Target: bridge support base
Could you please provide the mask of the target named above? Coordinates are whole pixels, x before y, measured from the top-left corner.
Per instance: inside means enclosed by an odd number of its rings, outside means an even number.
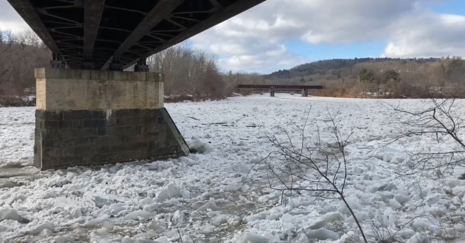
[[[308,89],[303,89],[302,92],[302,97],[308,97],[309,95]]]
[[[37,90],[37,100],[34,157],[34,165],[42,170],[82,166],[110,164],[137,160],[173,158],[187,155],[189,151],[188,147],[167,111],[163,106],[163,84],[162,75],[157,73],[143,72],[136,73],[132,72],[80,70],[48,68],[35,70]]]

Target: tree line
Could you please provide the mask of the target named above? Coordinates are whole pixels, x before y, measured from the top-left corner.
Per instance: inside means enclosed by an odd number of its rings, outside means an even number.
[[[465,61],[458,57],[432,58],[412,58],[408,59],[390,58],[366,58],[325,60],[301,65],[289,70],[281,70],[268,75],[263,75],[255,73],[233,72],[224,73],[220,69],[215,56],[205,51],[194,49],[186,42],[167,49],[148,58],[147,62],[151,71],[162,72],[165,78],[165,98],[167,102],[173,102],[187,100],[223,99],[234,94],[236,84],[275,84],[279,83],[294,84],[325,85],[325,90],[312,91],[313,95],[345,97],[421,98],[438,97],[465,97]],[[51,52],[32,31],[17,33],[0,30],[0,103],[2,103],[2,97],[21,96],[33,94],[35,90],[34,68],[50,66]],[[243,94],[248,94],[251,90],[244,90]]]
[[[307,70],[302,65],[290,70],[282,70],[273,74],[263,76],[255,82],[264,83],[279,83],[321,85],[325,86],[324,90],[313,91],[312,95],[342,97],[399,98],[437,98],[450,97],[461,98],[465,97],[465,61],[458,57],[442,57],[444,58],[404,59],[382,58],[374,59],[370,58],[364,59],[350,59],[345,62],[338,59],[328,61],[314,62],[311,70],[320,70],[310,75],[299,74],[296,70]],[[283,78],[284,73],[291,74]]]
[[[231,93],[220,71],[214,56],[204,51],[192,49],[188,44],[184,43],[179,45],[169,48],[150,57],[147,62],[149,66],[150,71],[154,71],[163,73],[164,79],[165,95],[168,101],[172,100],[175,101],[185,99],[201,100],[210,99],[223,99]]]
[[[376,63],[370,62],[357,64],[352,68],[339,71],[339,76],[333,72],[325,77],[320,77],[317,82],[324,83],[327,88],[321,95],[344,97],[369,97],[392,98],[451,98],[449,97],[461,98],[465,97],[465,61],[458,57],[444,57],[433,62],[419,63],[405,60]]]
[[[49,62],[51,54],[50,52],[36,35],[31,31],[26,31],[16,34],[10,31],[0,31],[0,96],[23,95],[29,91],[34,91],[35,81],[33,69],[41,67],[45,67]]]
[[[162,72],[165,78],[165,98],[167,102],[173,102],[187,100],[223,99],[232,95],[235,89],[235,85],[244,79],[248,79],[251,75],[242,73],[221,73],[215,56],[205,51],[194,49],[186,42],[167,49],[148,58],[147,63],[151,71]],[[22,105],[17,99],[26,95],[32,95],[35,91],[34,69],[50,66],[51,52],[37,36],[33,31],[27,31],[16,33],[0,30],[0,106],[13,106]],[[132,67],[127,70],[132,72]]]
[[[440,60],[437,58],[412,58],[404,59],[396,58],[381,57],[377,58],[365,58],[343,59],[339,59],[321,60],[309,63],[299,65],[295,67],[288,70],[279,70],[268,75],[266,75],[267,78],[271,78],[292,79],[292,78],[319,74],[320,75],[324,75],[333,70],[352,68],[358,64],[370,62],[372,63],[387,62],[400,62],[404,63],[408,62],[412,62],[421,64],[434,62]]]

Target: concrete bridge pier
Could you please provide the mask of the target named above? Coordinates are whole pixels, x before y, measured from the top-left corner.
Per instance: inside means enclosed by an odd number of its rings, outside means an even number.
[[[303,89],[302,92],[302,97],[308,97],[309,94],[308,89]]]
[[[164,106],[163,76],[159,73],[85,70],[80,70],[57,68],[42,68],[35,70],[37,93],[35,140],[34,153],[34,165],[42,170],[82,166],[101,165],[138,160],[153,159],[163,159],[188,155],[189,148]]]

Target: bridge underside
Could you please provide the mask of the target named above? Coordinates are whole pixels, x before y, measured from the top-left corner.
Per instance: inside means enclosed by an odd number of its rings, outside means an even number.
[[[36,79],[37,102],[34,156],[34,165],[42,169],[64,168],[71,166],[88,166],[139,160],[173,158],[189,154],[189,148],[163,105],[164,87],[162,74],[150,72],[145,62],[146,58],[191,37],[266,0],[65,0],[7,0],[53,52],[52,68],[37,69],[35,73]],[[126,68],[134,64],[134,72],[121,72]]]
[[[55,61],[61,61],[71,69],[121,70],[128,67],[149,56],[170,47],[226,20],[266,0],[138,0],[134,1],[120,0],[8,0],[15,9],[53,52]]]

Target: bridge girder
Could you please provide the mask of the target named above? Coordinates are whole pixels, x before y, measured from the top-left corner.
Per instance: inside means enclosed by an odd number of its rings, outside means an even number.
[[[23,18],[51,50],[52,52],[62,56],[67,66],[76,69],[107,69],[111,66],[112,60],[118,60],[122,68],[126,68],[149,56],[179,43],[228,19],[261,3],[266,0],[140,0],[136,1],[116,0],[8,0],[13,7]]]

